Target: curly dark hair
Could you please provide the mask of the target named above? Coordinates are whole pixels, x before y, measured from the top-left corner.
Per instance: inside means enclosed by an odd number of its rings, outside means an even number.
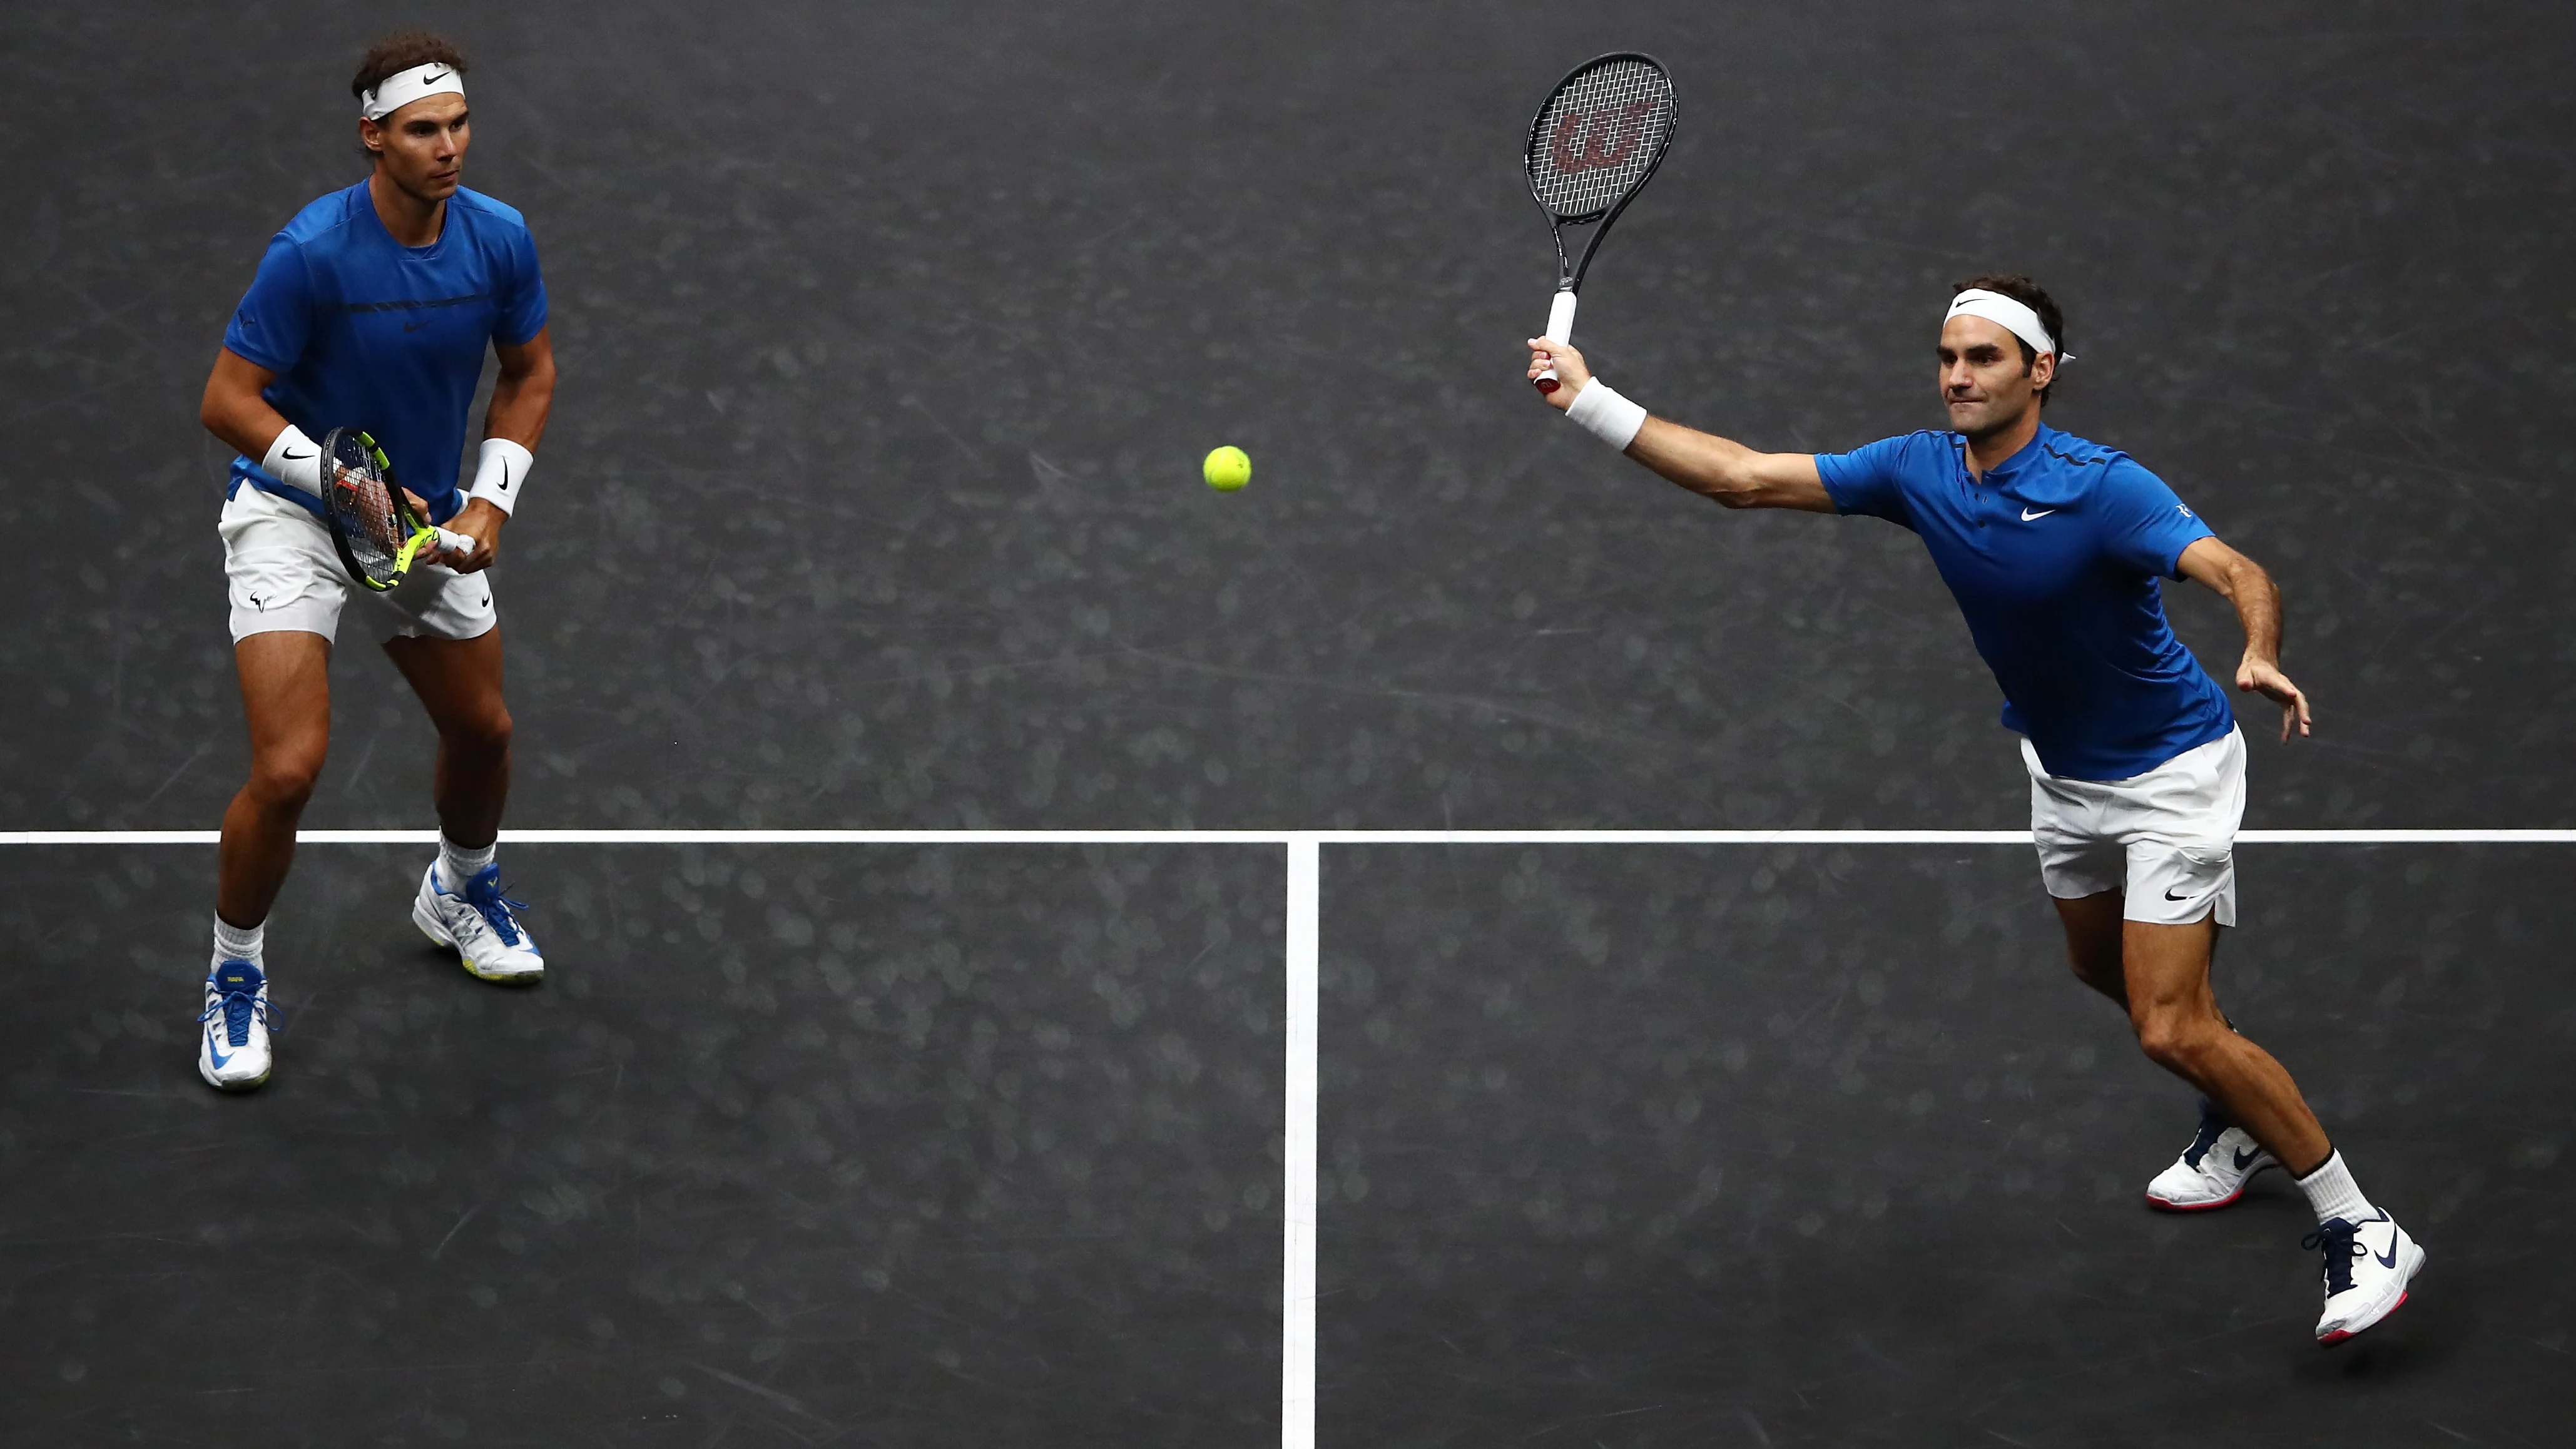
[[[351,84],[352,96],[363,100],[366,93],[378,87],[387,77],[423,64],[436,63],[448,66],[461,74],[469,68],[465,56],[444,37],[425,31],[407,31],[380,38],[363,56]]]
[[[2057,342],[2060,365],[2064,362],[2067,337],[2061,310],[2049,293],[2029,276],[2017,272],[1985,275],[1954,283],[1953,296],[1971,289],[1991,291],[2020,302],[2034,311],[2052,339]],[[2026,376],[2035,362],[2036,352],[2029,343],[2015,336],[2024,360]],[[2044,405],[2054,384],[2037,391],[2038,400]]]

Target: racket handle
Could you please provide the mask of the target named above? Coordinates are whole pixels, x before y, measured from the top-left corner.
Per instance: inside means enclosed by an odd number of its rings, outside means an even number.
[[[438,527],[435,531],[438,545],[443,551],[460,559],[469,557],[475,549],[476,539]]]
[[[1549,320],[1543,336],[1549,340],[1561,343],[1569,342],[1577,305],[1577,293],[1569,287],[1560,289],[1552,300]],[[1551,393],[1560,386],[1553,366],[1543,370],[1533,384],[1541,393]]]

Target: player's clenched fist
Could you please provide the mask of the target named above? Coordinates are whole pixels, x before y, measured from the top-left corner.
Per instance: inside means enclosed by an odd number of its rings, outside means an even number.
[[[1531,353],[1527,374],[1528,379],[1534,386],[1552,365],[1560,386],[1539,393],[1553,406],[1562,411],[1570,407],[1574,399],[1592,379],[1581,353],[1568,343],[1539,337],[1526,340]]]

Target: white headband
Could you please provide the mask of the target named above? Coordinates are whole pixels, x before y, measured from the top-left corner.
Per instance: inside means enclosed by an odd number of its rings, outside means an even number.
[[[376,88],[362,95],[361,116],[369,121],[379,121],[405,105],[428,96],[444,93],[464,94],[457,70],[452,66],[439,62],[430,62],[385,77]]]
[[[2026,343],[2037,353],[2058,353],[2057,345],[2034,310],[2021,302],[1993,291],[1971,288],[1957,294],[1950,306],[1944,320],[1964,315],[1979,317],[2002,325]],[[2059,362],[2072,361],[2072,356],[2060,355]]]

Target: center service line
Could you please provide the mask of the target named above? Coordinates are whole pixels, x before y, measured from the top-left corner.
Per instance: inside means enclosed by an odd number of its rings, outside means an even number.
[[[1286,1066],[1283,1211],[1285,1235],[1283,1288],[1282,1449],[1314,1449],[1317,1334],[1319,940],[1320,926],[1319,845],[1313,838],[1291,838],[1287,844],[1285,951],[1286,1003],[1284,1025]]]

